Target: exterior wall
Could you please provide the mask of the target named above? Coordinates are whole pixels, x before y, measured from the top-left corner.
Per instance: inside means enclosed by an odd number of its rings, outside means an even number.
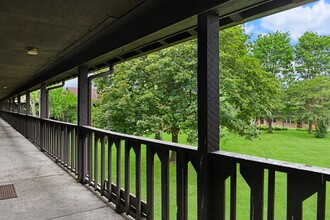
[[[272,127],[289,128],[299,128],[308,129],[309,125],[303,120],[299,125],[296,120],[290,119],[286,119],[281,117],[277,117],[273,119]],[[258,125],[263,126],[268,126],[268,124],[266,120],[264,119],[260,119],[257,121]],[[315,129],[315,125],[313,125],[313,129]]]

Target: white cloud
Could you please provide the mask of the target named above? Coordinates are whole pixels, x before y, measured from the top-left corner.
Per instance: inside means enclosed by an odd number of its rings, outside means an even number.
[[[320,0],[320,1],[308,6],[304,6],[296,8],[266,17],[260,20],[260,28],[265,31],[269,32],[273,32],[278,30],[284,32],[290,32],[291,37],[296,40],[298,38],[306,31],[311,31],[316,32],[321,35],[330,35],[330,30],[329,26],[330,22],[330,3],[328,3],[324,0]],[[257,30],[256,27],[253,27],[254,30]],[[261,34],[262,32],[260,29],[259,31]]]

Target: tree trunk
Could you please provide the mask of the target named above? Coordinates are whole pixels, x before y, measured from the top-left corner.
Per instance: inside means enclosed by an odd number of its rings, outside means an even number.
[[[172,132],[172,142],[174,143],[178,143],[178,132]],[[171,154],[170,158],[170,162],[176,163],[176,151],[172,151]]]
[[[272,119],[268,117],[267,119],[268,125],[268,133],[272,133]]]
[[[158,140],[163,140],[162,137],[162,131],[160,130],[156,132],[155,135],[155,139]]]
[[[309,126],[308,131],[309,134],[312,134],[313,130],[312,124],[313,126],[312,122],[309,122]]]
[[[35,104],[36,106],[35,102],[31,102],[31,112],[33,116],[37,116],[36,113],[36,108]]]

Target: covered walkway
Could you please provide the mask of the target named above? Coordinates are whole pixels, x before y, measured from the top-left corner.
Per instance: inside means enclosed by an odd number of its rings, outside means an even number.
[[[44,154],[34,145],[0,118],[0,214],[0,219],[107,219],[118,220],[124,218],[111,209],[111,207],[101,200],[84,186],[76,182],[76,180]],[[13,184],[18,198],[2,199],[1,186]]]

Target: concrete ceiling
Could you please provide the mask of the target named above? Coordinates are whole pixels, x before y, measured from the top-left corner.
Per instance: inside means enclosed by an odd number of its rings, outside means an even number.
[[[62,79],[74,76],[76,72],[76,67],[80,65],[88,65],[91,71],[102,67],[109,63],[116,63],[192,38],[196,36],[196,16],[208,10],[217,10],[220,14],[219,25],[222,29],[228,27],[310,2],[312,0],[287,0],[275,1],[247,0],[243,1],[233,0],[133,0],[54,0],[50,1],[40,0],[2,0],[0,11],[0,100],[28,89],[38,87],[40,83],[46,81],[50,84]],[[27,55],[27,49],[31,47],[36,48],[39,52],[37,56]]]

